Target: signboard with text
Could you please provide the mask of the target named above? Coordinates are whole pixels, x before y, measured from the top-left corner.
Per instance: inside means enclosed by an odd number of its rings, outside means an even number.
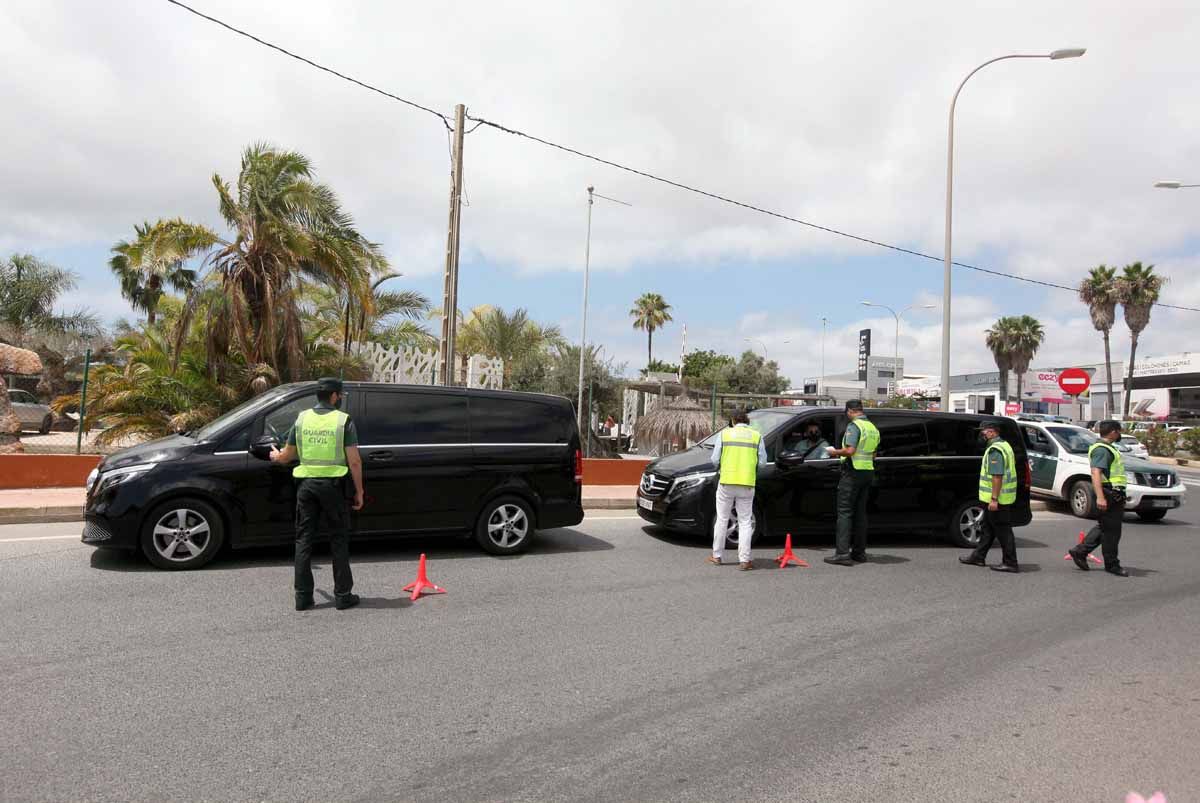
[[[1005,414],[1010,416],[1017,415],[1021,412],[1021,406],[1019,403],[1009,402],[1005,404]]]
[[[871,351],[871,329],[865,329],[859,331],[858,352],[858,359],[857,368],[859,381],[866,381],[867,377],[868,361]]]

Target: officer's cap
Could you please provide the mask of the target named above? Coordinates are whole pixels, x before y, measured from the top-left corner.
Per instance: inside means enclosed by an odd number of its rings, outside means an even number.
[[[986,419],[981,422],[978,428],[981,431],[990,429],[995,431],[998,433],[1002,431],[1002,422],[998,419]]]
[[[317,388],[319,392],[343,392],[343,384],[341,379],[334,377],[321,377],[317,383]]]
[[[863,411],[864,409],[863,402],[857,398],[846,402],[845,407],[845,411]]]

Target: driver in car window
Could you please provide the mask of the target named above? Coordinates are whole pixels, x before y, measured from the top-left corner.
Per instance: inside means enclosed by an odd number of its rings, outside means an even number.
[[[824,437],[819,423],[814,421],[807,425],[805,431],[805,439],[796,445],[796,450],[802,453],[805,460],[811,460],[824,459],[828,457],[827,452],[829,444]]]

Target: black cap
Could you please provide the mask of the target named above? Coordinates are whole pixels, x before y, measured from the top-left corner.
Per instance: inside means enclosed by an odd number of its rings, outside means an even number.
[[[998,419],[993,418],[991,419],[986,419],[980,423],[978,430],[992,429],[998,432],[1002,431],[1002,422]]]
[[[857,399],[846,401],[845,408],[846,411],[862,411],[864,408],[862,400]]]
[[[343,390],[343,384],[341,379],[334,377],[322,377],[317,382],[317,390],[323,392],[336,392],[341,393]]]

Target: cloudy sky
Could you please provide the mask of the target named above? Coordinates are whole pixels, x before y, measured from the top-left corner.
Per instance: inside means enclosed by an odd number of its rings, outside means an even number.
[[[1095,263],[1153,262],[1170,280],[1164,301],[1200,307],[1200,239],[1195,232],[1200,190],[1154,190],[1157,178],[1200,182],[1199,17],[1191,3],[1063,2],[1047,3],[519,2],[416,3],[194,0],[196,8],[322,63],[447,114],[461,101],[475,115],[669,178],[817,223],[938,255],[942,253],[947,110],[955,86],[976,64],[997,55],[1087,46],[1082,60],[1006,60],[973,77],[958,105],[954,256],[972,264],[1072,285]],[[382,243],[405,282],[440,303],[449,167],[447,132],[440,120],[300,64],[159,0],[97,3],[57,0],[10,0],[0,7],[0,106],[6,111],[0,174],[0,254],[30,251],[78,272],[81,287],[66,303],[87,304],[108,320],[130,313],[105,265],[108,249],[143,220],[178,215],[219,227],[211,175],[234,176],[245,145],[264,140],[308,155],[368,236]],[[674,360],[686,322],[689,348],[765,349],[795,382],[818,371],[821,318],[828,317],[828,372],[852,370],[858,329],[873,326],[877,354],[893,351],[893,319],[859,304],[941,304],[941,266],[703,198],[484,127],[466,137],[460,305],[520,306],[578,338],[588,184],[633,206],[597,203],[593,225],[590,337],[633,369],[645,364],[645,336],[631,329],[628,308],[643,291],[661,292],[672,305],[675,321],[656,337],[655,356]],[[981,332],[999,315],[1029,313],[1044,321],[1048,338],[1037,364],[1058,365],[1102,359],[1101,343],[1073,294],[955,269],[953,371],[991,369]],[[1200,349],[1200,313],[1158,309],[1139,349],[1146,355]],[[899,344],[911,371],[938,372],[941,308],[908,313]],[[1118,326],[1113,352],[1128,353],[1128,331]]]

